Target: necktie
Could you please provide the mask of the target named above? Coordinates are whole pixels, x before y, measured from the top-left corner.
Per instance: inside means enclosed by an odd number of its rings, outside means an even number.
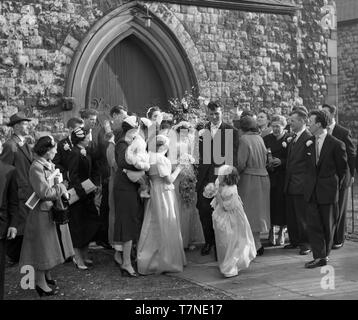
[[[316,164],[317,164],[319,160],[320,152],[319,144],[320,138],[316,138]]]
[[[296,142],[297,134],[295,133],[292,137],[292,143],[295,144]]]

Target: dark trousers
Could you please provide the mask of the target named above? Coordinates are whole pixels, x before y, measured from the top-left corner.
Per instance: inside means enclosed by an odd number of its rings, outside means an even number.
[[[342,188],[339,192],[338,211],[338,215],[336,223],[336,227],[334,237],[333,243],[335,244],[339,244],[344,243],[345,239],[346,227],[346,215],[348,200],[348,196],[349,188]]]
[[[323,258],[328,257],[330,253],[332,247],[335,228],[335,224],[338,204],[325,204],[325,205],[314,203],[316,202],[309,202],[308,205],[308,221],[308,231],[309,239],[314,259]]]
[[[100,207],[100,220],[101,226],[99,231],[97,235],[97,241],[102,241],[106,243],[108,243],[108,234],[109,214],[109,186],[108,181],[102,183],[102,195]]]
[[[213,209],[210,204],[212,200],[213,199],[209,199],[205,198],[200,192],[198,194],[197,205],[204,235],[206,244],[215,245],[215,237],[213,227],[212,219],[212,215]]]
[[[6,249],[6,239],[0,239],[0,300],[3,300],[4,298],[4,294],[5,276],[5,263],[6,257],[5,253]]]
[[[23,240],[23,236],[21,235],[19,235],[14,238],[15,239],[7,240],[7,256],[14,262],[19,262],[21,251],[22,244]]]
[[[286,212],[287,228],[289,236],[290,242],[293,245],[299,246],[304,249],[309,248],[309,240],[307,234],[307,204],[304,199],[303,195],[286,195],[286,202],[287,208]]]

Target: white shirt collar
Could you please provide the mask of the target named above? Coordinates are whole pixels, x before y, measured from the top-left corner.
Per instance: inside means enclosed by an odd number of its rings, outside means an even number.
[[[333,118],[332,123],[333,124],[329,125],[329,128],[331,132],[332,133],[336,124],[335,119],[334,120]]]
[[[301,135],[306,129],[306,127],[302,127],[304,128],[302,129],[298,132],[297,131],[295,141],[297,141]]]
[[[212,122],[211,124],[211,128],[219,128],[221,126],[222,122],[223,121],[220,122],[216,125],[215,126]]]
[[[328,133],[326,129],[324,129],[322,133],[318,136],[315,138],[318,140],[323,140],[323,142]]]

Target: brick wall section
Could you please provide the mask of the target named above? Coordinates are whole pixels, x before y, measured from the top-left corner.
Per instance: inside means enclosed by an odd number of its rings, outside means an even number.
[[[228,110],[236,105],[258,109],[263,106],[280,110],[286,114],[293,105],[304,103],[309,109],[323,103],[327,91],[325,76],[329,74],[329,63],[326,42],[330,34],[323,31],[318,23],[321,18],[320,7],[332,0],[296,0],[301,9],[296,17],[235,11],[160,3],[150,3],[150,10],[161,19],[175,34],[186,51],[195,71],[199,86],[200,95],[209,99],[220,99]],[[23,110],[30,116],[38,119],[38,130],[63,131],[61,108],[58,105],[64,92],[66,77],[70,64],[78,46],[94,24],[102,17],[127,1],[115,0],[24,0],[0,2],[0,96],[0,126],[6,122],[10,114],[18,110]]]
[[[352,24],[338,25],[338,70],[339,86],[338,90],[339,94],[339,121],[344,125],[352,129],[354,137],[358,138],[358,22]]]

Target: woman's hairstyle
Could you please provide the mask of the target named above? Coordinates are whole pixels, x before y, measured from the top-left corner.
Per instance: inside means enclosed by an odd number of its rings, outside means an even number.
[[[172,121],[167,120],[163,120],[160,125],[160,130],[171,129],[172,125]]]
[[[163,149],[163,151],[167,150],[169,147],[169,138],[163,135],[159,134],[160,135],[157,135],[155,139],[156,139],[156,150],[157,152],[161,150],[159,149]]]
[[[243,116],[245,117],[241,117],[239,121],[239,128],[244,132],[258,132],[258,128],[256,120],[253,117],[249,116]]]
[[[152,106],[154,107],[150,107],[147,112],[147,114],[146,114],[148,119],[151,119],[153,114],[155,113],[153,112],[159,111],[159,112],[161,111],[159,107],[157,106]]]
[[[33,150],[37,155],[41,157],[45,155],[49,150],[53,149],[56,145],[56,143],[53,137],[51,136],[44,136],[40,138],[39,138],[34,147]]]
[[[87,130],[83,128],[79,127],[80,128],[76,128],[71,134],[71,140],[74,145],[76,145],[80,142],[84,140],[85,140],[85,138],[90,132],[90,130]]]
[[[241,114],[241,118],[242,118],[246,116],[254,117],[255,115],[256,114],[252,111],[248,109],[244,109]]]
[[[175,131],[176,129],[177,133],[181,133],[179,132],[183,129],[184,131],[184,129],[189,130],[191,127],[190,123],[186,121],[183,121],[179,123],[175,128]]]
[[[238,170],[234,167],[232,167],[231,173],[228,174],[223,176],[223,183],[229,186],[236,185],[238,184],[239,180],[239,175]]]
[[[287,123],[286,118],[284,116],[280,115],[273,115],[271,118],[271,125],[274,122],[279,122],[281,126],[286,127]]]
[[[258,113],[259,114],[260,113],[264,113],[269,121],[270,121],[270,113],[268,109],[264,108],[262,109],[260,109]]]

